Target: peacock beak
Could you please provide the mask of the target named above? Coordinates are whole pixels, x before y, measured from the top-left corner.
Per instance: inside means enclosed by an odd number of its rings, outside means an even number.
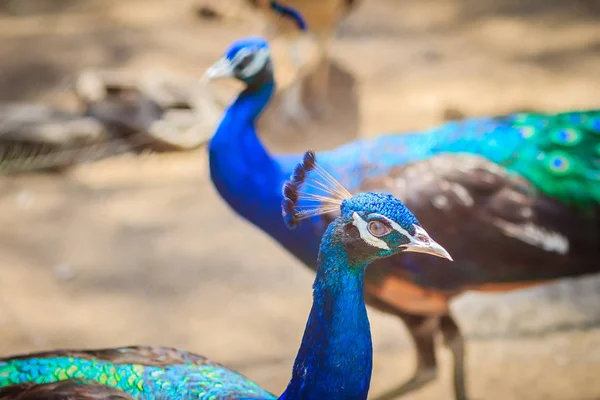
[[[202,79],[206,81],[222,78],[228,78],[233,77],[234,73],[232,64],[227,58],[223,57],[207,69]]]
[[[404,246],[404,251],[422,253],[433,255],[453,261],[453,260],[449,253],[440,245],[436,241],[431,240],[429,244],[419,245],[413,244]]]
[[[402,245],[403,251],[422,253],[428,254],[447,259],[453,262],[453,260],[449,253],[440,245],[432,239],[429,235],[422,227],[415,225],[416,231],[417,231],[414,237],[412,238],[410,243]]]

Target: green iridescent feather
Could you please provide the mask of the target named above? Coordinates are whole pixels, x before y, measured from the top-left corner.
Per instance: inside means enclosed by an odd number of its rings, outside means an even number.
[[[482,156],[507,169],[526,178],[536,189],[550,197],[582,209],[600,205],[600,110],[590,110],[555,114],[521,113],[498,117],[475,118],[451,122],[420,133],[390,134],[362,140],[358,140],[330,151],[319,154],[320,163],[352,192],[360,191],[363,181],[373,177],[386,176],[390,170],[416,162],[433,158],[442,153],[464,153]],[[278,161],[289,170],[288,156],[279,156]]]
[[[194,355],[192,360],[180,359],[175,363],[165,366],[119,363],[99,359],[61,356],[47,357],[17,358],[0,362],[0,388],[26,383],[44,384],[73,379],[83,382],[97,383],[121,390],[135,399],[197,399],[202,400],[230,398],[235,399],[275,399],[275,397],[247,378],[220,365]]]
[[[513,117],[514,127],[520,130],[524,139],[514,158],[507,163],[506,167],[523,175],[541,191],[551,197],[560,199],[570,204],[585,206],[600,204],[600,111],[572,112],[549,116],[537,114],[518,114]]]
[[[385,174],[385,167],[392,167],[430,158],[442,153],[465,153],[483,156],[512,172],[522,175],[538,190],[550,197],[582,209],[600,205],[600,110],[553,114],[520,113],[502,117],[473,119],[445,124],[422,134],[412,135],[389,135],[374,139],[371,146],[384,149],[377,159],[365,159],[367,164],[384,167],[378,174]],[[351,158],[349,153],[353,147],[339,148],[339,157]]]

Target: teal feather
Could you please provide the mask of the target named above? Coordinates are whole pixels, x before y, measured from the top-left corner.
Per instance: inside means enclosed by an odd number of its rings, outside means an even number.
[[[192,398],[202,400],[221,398],[229,398],[243,393],[246,398],[267,399],[277,398],[256,384],[239,374],[219,365],[198,365],[193,363],[175,364],[164,367],[136,364],[118,364],[108,361],[70,357],[37,358],[33,357],[0,362],[0,388],[23,383],[46,384],[71,379],[97,383],[121,390],[136,399],[152,399],[156,397],[174,399]]]

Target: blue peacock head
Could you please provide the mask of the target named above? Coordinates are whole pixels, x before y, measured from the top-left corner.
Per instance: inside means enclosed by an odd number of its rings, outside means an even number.
[[[399,200],[390,194],[369,192],[352,195],[326,171],[316,163],[315,154],[311,150],[304,155],[302,163],[298,164],[290,180],[285,183],[283,190],[282,210],[284,219],[289,228],[293,229],[302,219],[315,217],[332,212],[340,213],[335,222],[335,236],[342,241],[348,252],[357,257],[369,260],[386,257],[403,251],[424,253],[452,260],[448,252],[432,239],[409,209]]]
[[[228,78],[232,77],[241,80],[247,84],[251,84],[261,77],[272,78],[272,66],[269,46],[266,40],[260,37],[249,37],[234,41],[227,49],[224,56],[206,71],[205,76],[207,79]]]
[[[272,79],[272,64],[269,46],[266,40],[261,37],[256,36],[240,39],[235,41],[227,48],[223,57],[209,68],[205,74],[205,78],[210,80],[221,78],[235,78],[240,80],[247,84],[251,84],[256,83],[262,79]],[[306,23],[300,13],[296,10],[290,7],[282,5],[275,1],[271,1],[270,4],[271,9],[282,17],[290,19],[295,22],[299,30],[306,31]]]

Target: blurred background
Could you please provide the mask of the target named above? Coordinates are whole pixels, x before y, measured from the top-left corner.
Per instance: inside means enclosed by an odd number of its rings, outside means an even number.
[[[205,148],[192,140],[193,145],[172,147],[182,151],[118,155],[56,173],[34,173],[0,178],[0,355],[63,347],[91,348],[141,344],[173,346],[200,353],[236,369],[277,394],[286,386],[311,303],[312,273],[253,226],[236,216],[216,194],[208,176]],[[298,126],[277,116],[279,96],[261,121],[261,134],[274,152],[330,148],[360,136],[425,129],[450,119],[526,110],[557,111],[600,107],[600,4],[595,0],[365,0],[340,23],[333,37],[329,62],[331,69],[328,116]],[[81,109],[81,96],[75,95],[81,71],[113,69],[131,80],[196,82],[233,39],[264,32],[264,20],[243,1],[137,0],[0,0],[0,102],[4,107],[36,102],[71,113]],[[472,396],[477,399],[600,399],[600,277],[586,277],[506,294],[465,294],[452,304],[468,342],[467,365]],[[410,376],[415,364],[412,346],[401,321],[369,309],[375,349],[373,395],[387,390]],[[412,399],[450,399],[449,353],[441,351],[441,379],[406,397]],[[304,77],[275,45],[274,55],[281,95],[291,83]],[[212,133],[220,113],[206,109],[197,123],[200,136]],[[218,104],[226,103],[239,88],[233,81],[213,85]],[[303,56],[311,58],[309,44]]]

